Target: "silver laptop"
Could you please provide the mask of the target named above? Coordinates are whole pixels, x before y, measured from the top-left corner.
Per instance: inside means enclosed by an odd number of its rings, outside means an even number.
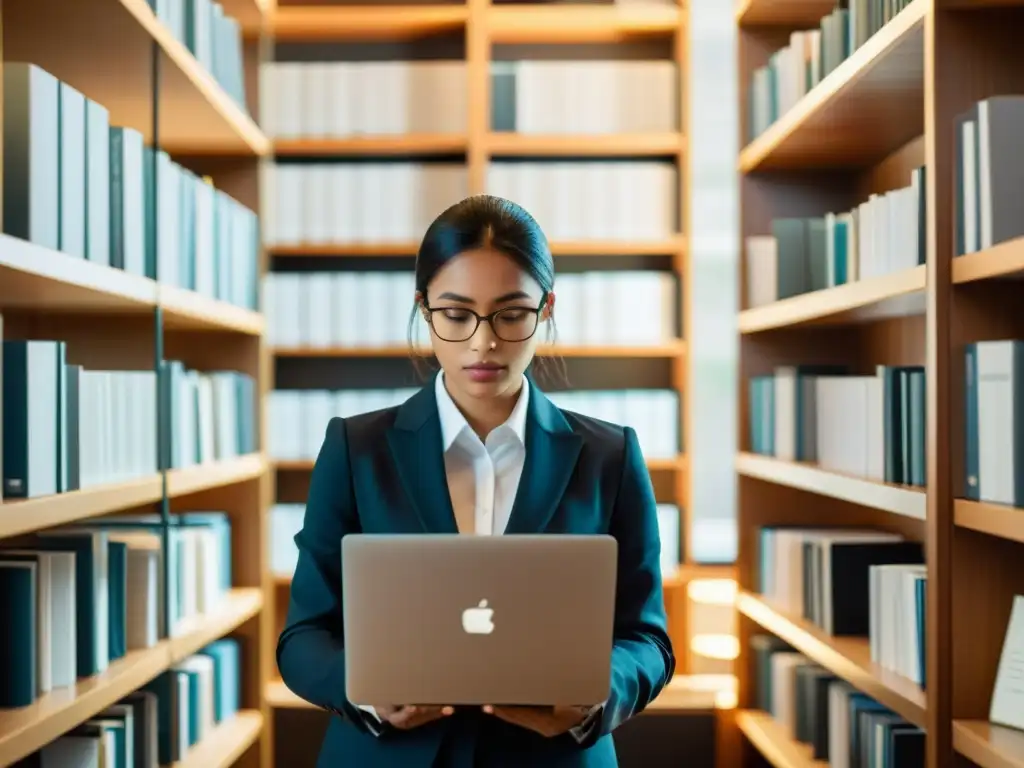
[[[358,705],[593,705],[606,700],[609,689],[617,567],[617,541],[610,536],[546,535],[477,536],[428,534],[402,535],[353,534],[342,538],[342,565],[347,699]]]

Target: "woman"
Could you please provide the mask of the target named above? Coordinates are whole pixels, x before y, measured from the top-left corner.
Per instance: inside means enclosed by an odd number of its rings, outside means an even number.
[[[533,218],[517,205],[495,197],[477,195],[448,209],[429,227],[417,256],[415,310],[425,317],[440,370],[433,381],[401,406],[330,422],[314,469],[303,527],[295,539],[299,551],[286,625],[278,641],[277,662],[286,685],[301,697],[337,715],[330,724],[317,765],[398,768],[560,768],[617,766],[611,731],[644,709],[672,677],[675,661],[666,629],[660,573],[660,545],[653,490],[634,430],[559,410],[524,374],[535,356],[539,325],[551,323],[555,304],[553,262],[547,242]],[[360,708],[345,699],[340,539],[354,532],[453,532],[501,535],[505,531],[614,535],[619,552],[610,692],[605,703],[593,708],[416,707]]]

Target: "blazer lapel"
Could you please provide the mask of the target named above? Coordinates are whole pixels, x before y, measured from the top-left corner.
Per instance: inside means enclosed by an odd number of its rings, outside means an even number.
[[[402,405],[397,414],[394,425],[387,434],[390,450],[407,497],[419,516],[426,533],[458,533],[457,527],[447,483],[442,446],[442,438],[433,382]]]
[[[559,409],[538,389],[530,382],[531,387],[526,426],[526,458],[522,476],[506,531],[510,534],[542,533],[550,521],[567,487],[577,462],[583,441],[572,429]]]

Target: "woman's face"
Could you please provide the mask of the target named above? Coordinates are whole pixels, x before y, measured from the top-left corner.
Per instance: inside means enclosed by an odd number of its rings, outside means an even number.
[[[542,304],[543,292],[538,283],[507,256],[489,247],[463,252],[439,270],[427,288],[426,307],[434,311],[431,320],[431,341],[434,352],[443,370],[447,387],[469,397],[484,398],[515,394],[521,385],[522,376],[532,359],[541,336],[540,324],[549,318],[554,296],[550,295],[543,310],[538,314],[534,312]],[[499,310],[505,310],[494,319],[498,334],[486,320],[478,323],[472,312],[484,317]]]

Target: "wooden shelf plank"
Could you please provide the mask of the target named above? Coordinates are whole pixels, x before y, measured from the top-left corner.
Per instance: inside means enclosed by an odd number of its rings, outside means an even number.
[[[678,471],[686,469],[686,459],[685,454],[674,458],[664,459],[647,459],[647,466],[650,471],[655,472]],[[276,471],[311,472],[314,466],[314,460],[274,460],[273,464]],[[0,506],[0,512],[4,508]]]
[[[1024,543],[1024,509],[1003,505],[960,499],[954,499],[954,517],[955,525],[973,530],[996,537]]]
[[[538,347],[537,354],[541,356],[556,356],[580,358],[673,358],[685,353],[685,343],[681,341],[673,343],[645,346],[598,346],[542,345]],[[277,346],[273,351],[274,355],[281,358],[288,357],[313,358],[380,358],[407,357],[412,353],[408,346],[396,346],[375,347],[326,347],[322,348],[302,347],[290,348]],[[420,347],[414,352],[421,356],[430,356],[434,353],[428,348]]]
[[[678,133],[585,135],[530,134],[509,132],[496,132],[488,135],[485,142],[486,150],[491,156],[585,156],[592,157],[625,156],[633,157],[675,155],[685,146],[685,137]]]
[[[732,693],[735,688],[735,678],[730,686],[723,681],[712,679],[703,682],[700,677],[718,678],[720,676],[690,676],[676,675],[662,693],[648,708],[649,713],[686,711],[728,708],[722,705],[729,703],[733,697],[728,695],[723,696],[721,692]],[[273,679],[265,685],[265,697],[271,707],[281,709],[314,709],[314,705],[302,699],[290,690],[282,679]]]
[[[737,600],[738,610],[757,624],[787,642],[797,650],[889,708],[913,724],[924,727],[927,703],[924,691],[907,679],[880,667],[871,661],[868,638],[852,637],[833,637],[806,621],[785,615],[769,605],[759,596],[749,593],[741,593]]]
[[[152,648],[130,652],[123,658],[109,665],[108,669],[100,675],[80,680],[75,685],[55,690],[25,708],[0,710],[0,752],[6,765],[15,763],[113,704],[150,681],[167,668],[169,661],[169,648],[165,641]]]
[[[259,613],[263,605],[263,594],[261,589],[257,587],[233,588],[224,598],[222,603],[211,613],[194,617],[181,623],[170,641],[171,663],[176,663],[195,653],[210,643],[225,636]]]
[[[334,139],[277,139],[272,147],[276,156],[330,156],[353,155],[408,155],[459,154],[467,152],[468,138],[464,135],[424,134],[359,136]]]
[[[160,284],[150,279],[75,257],[0,233],[0,310],[27,310],[51,313],[91,313],[109,315],[152,313],[157,304],[164,307],[166,327],[234,331],[254,335],[262,333],[264,321],[261,314],[209,298],[192,291]]]
[[[4,59],[32,61],[110,110],[111,124],[131,127],[142,132],[148,145],[153,142],[151,64],[153,40],[163,55],[159,99],[159,133],[161,146],[174,153],[252,155],[264,155],[271,145],[250,115],[229,97],[225,91],[156,17],[145,0],[99,0],[87,3],[62,0],[12,0],[4,4]]]
[[[966,757],[982,768],[1024,768],[1024,732],[983,721],[958,720],[953,722],[953,746],[956,752]]]
[[[138,479],[81,490],[24,500],[7,500],[0,503],[0,538],[6,538],[30,532],[58,526],[158,502],[162,495],[162,481],[159,473]]]
[[[262,453],[254,453],[227,460],[208,463],[186,468],[170,470],[167,474],[167,492],[170,497],[179,497],[256,478],[263,474],[267,469],[267,463]]]
[[[227,15],[237,20],[244,34],[249,35],[257,35],[263,26],[270,8],[276,4],[277,0],[219,0]]]
[[[29,309],[53,313],[62,312],[147,313],[153,310],[157,301],[157,283],[147,278],[78,258],[4,234],[0,234],[0,310]]]
[[[383,40],[401,41],[458,31],[465,26],[469,11],[464,3],[448,5],[370,5],[277,7],[270,13],[269,24],[276,42],[357,41]]]
[[[205,296],[196,292],[167,285],[159,285],[159,302],[164,309],[165,327],[170,330],[214,330],[235,332],[255,336],[261,335],[264,327],[264,318],[260,313]]]
[[[924,20],[930,6],[929,0],[915,0],[824,79],[773,125],[741,151],[739,165],[742,172],[805,168],[855,168],[874,164],[923,133],[924,109]]]
[[[816,28],[819,24],[821,19],[834,9],[835,3],[830,0],[741,0],[736,12],[737,25],[746,26],[781,26],[805,29]]]
[[[211,733],[206,736],[179,761],[172,764],[171,768],[230,768],[258,738],[263,727],[263,717],[261,712],[254,710],[242,710],[229,719],[217,725]]]
[[[952,259],[952,282],[957,283],[966,283],[989,279],[1024,279],[1024,237],[1010,240],[985,250]]]
[[[910,269],[804,294],[740,312],[738,322],[740,333],[752,333],[807,324],[846,324],[896,316],[920,315],[925,311],[925,297],[926,267],[921,265]]]
[[[786,729],[768,714],[760,711],[746,710],[736,713],[737,726],[747,739],[774,768],[828,768],[829,762],[814,760],[811,746],[797,742]]]
[[[531,3],[518,5],[493,5],[489,7],[487,17],[491,41],[497,43],[516,43],[553,44],[616,42],[634,39],[668,36],[684,28],[685,12],[680,6],[667,6],[552,5]]]
[[[736,458],[736,469],[739,474],[810,492],[917,519],[924,520],[926,515],[926,494],[923,489],[869,480],[823,470],[811,464],[785,461],[752,453],[739,453]]]
[[[685,246],[685,238],[675,237],[664,240],[652,241],[617,241],[613,240],[575,241],[554,241],[549,243],[552,254],[556,256],[672,256],[682,251]],[[419,242],[393,242],[389,243],[352,243],[285,245],[269,246],[268,253],[275,257],[411,257],[416,255],[419,249]]]

